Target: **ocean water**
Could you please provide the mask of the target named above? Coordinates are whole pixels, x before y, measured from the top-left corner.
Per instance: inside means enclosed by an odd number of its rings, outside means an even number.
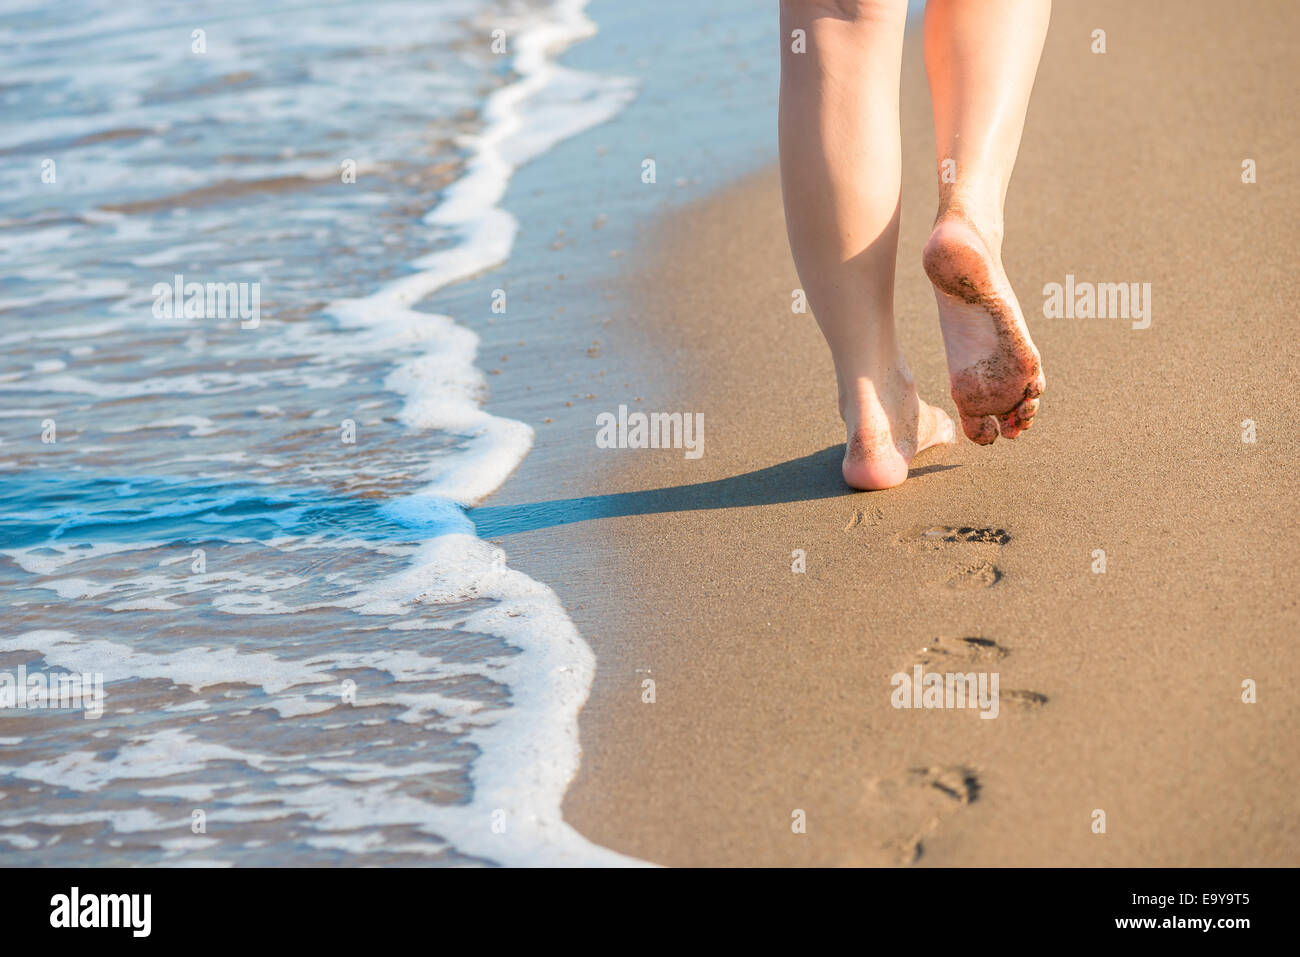
[[[562,67],[556,57],[595,32],[580,0],[415,0],[401,2],[35,3],[0,4],[0,184],[5,196],[0,233],[0,674],[90,674],[102,681],[103,713],[37,708],[0,710],[0,865],[634,864],[588,842],[562,821],[559,803],[578,763],[577,722],[595,661],[550,588],[512,569],[501,549],[478,538],[464,511],[497,489],[531,448],[532,427],[488,412],[478,337],[442,293],[509,260],[519,224],[502,201],[517,170],[570,137],[619,116],[637,96],[638,82],[616,71]],[[243,311],[205,294],[216,283]]]

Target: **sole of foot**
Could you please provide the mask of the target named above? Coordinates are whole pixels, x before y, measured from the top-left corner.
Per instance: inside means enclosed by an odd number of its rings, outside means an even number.
[[[959,413],[965,435],[979,445],[991,444],[999,435],[1013,439],[1032,425],[1045,384],[1039,353],[1030,338],[1018,304],[999,260],[972,223],[959,215],[948,215],[939,219],[923,251],[923,266],[935,289],[950,376],[951,395]]]

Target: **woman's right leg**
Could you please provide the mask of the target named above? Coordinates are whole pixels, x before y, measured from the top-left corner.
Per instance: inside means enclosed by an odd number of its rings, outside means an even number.
[[[955,429],[946,414],[920,400],[894,334],[893,285],[897,249],[901,164],[898,99],[906,0],[782,1],[781,8],[782,51],[779,132],[782,185],[788,233],[794,260],[807,299],[832,352],[838,384],[839,409],[847,427],[843,476],[850,486],[867,489],[887,488],[905,481],[912,456],[930,445],[955,440]],[[803,30],[803,53],[792,34]]]
[[[1048,26],[1051,0],[927,0],[924,27],[925,57],[933,106],[940,179],[938,217],[924,254],[924,266],[935,288],[950,373],[951,392],[967,436],[978,444],[991,444],[999,434],[1011,439],[1032,425],[1045,384],[1040,359],[1002,265],[1003,205],[1019,146],[1030,95]]]

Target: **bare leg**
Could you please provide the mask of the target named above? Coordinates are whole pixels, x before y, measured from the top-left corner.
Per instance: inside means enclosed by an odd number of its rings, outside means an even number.
[[[843,475],[853,487],[875,489],[896,486],[906,479],[910,460],[925,447],[956,438],[948,416],[920,400],[894,335],[893,286],[897,248],[901,161],[898,98],[906,0],[820,2],[783,0],[781,7],[782,56],[779,131],[782,183],[788,234],[797,271],[812,310],[831,350],[837,376],[839,408],[848,430]],[[792,32],[805,31],[806,52],[794,52]]]
[[[940,181],[938,217],[922,261],[935,288],[950,373],[951,392],[967,436],[979,444],[991,444],[999,432],[1011,439],[1031,425],[1045,384],[1039,358],[1002,265],[1003,205],[1019,145],[1030,94],[1048,26],[1051,0],[929,0],[925,11],[924,50],[933,106]]]

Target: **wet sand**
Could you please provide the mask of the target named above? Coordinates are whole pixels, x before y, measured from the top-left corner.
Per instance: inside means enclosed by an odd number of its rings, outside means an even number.
[[[638,410],[705,413],[704,456],[690,461],[678,450],[594,450],[580,468],[538,451],[496,504],[528,503],[499,537],[514,564],[554,587],[598,657],[598,678],[581,720],[584,762],[565,802],[566,818],[596,843],[666,865],[1284,865],[1300,859],[1296,577],[1297,421],[1294,256],[1298,243],[1290,46],[1300,15],[1292,5],[1132,4],[1057,4],[1008,201],[1004,258],[1044,361],[1048,385],[1034,429],[1017,440],[926,451],[900,489],[855,494],[838,477],[843,438],[829,356],[811,316],[791,313],[792,270],[775,170],[767,170],[663,222],[626,256],[627,280],[613,292],[602,348],[608,364],[663,370],[643,382]],[[940,332],[919,256],[934,213],[933,142],[919,43],[912,35],[903,67],[904,200],[896,298],[901,339],[922,395],[951,412]],[[970,710],[902,710],[891,706],[891,676],[921,663],[927,670],[1000,674],[1000,715],[991,721]],[[1075,281],[1151,283],[1152,324],[1141,330],[1124,318],[1044,318],[1043,287]],[[1256,160],[1258,183],[1242,183],[1242,160]],[[1097,28],[1107,30],[1107,53],[1089,52]],[[1241,701],[1246,679],[1256,682],[1256,703]],[[804,811],[807,833],[791,832],[795,812]],[[1243,442],[1243,421],[1254,421],[1255,442]],[[943,527],[986,532],[925,535]]]

